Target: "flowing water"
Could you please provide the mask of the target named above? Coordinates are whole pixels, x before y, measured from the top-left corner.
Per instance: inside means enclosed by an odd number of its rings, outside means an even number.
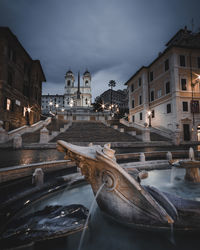
[[[51,240],[35,244],[31,249],[36,250],[44,249],[55,250],[78,250],[79,244],[82,250],[133,250],[131,249],[138,250],[186,250],[190,249],[195,250],[200,250],[200,239],[198,234],[177,234],[171,226],[171,232],[169,231],[165,233],[157,231],[153,232],[142,231],[140,230],[128,227],[113,220],[109,217],[104,215],[100,210],[97,205],[90,185],[80,185],[67,190],[60,195],[60,193],[54,194],[45,199],[38,202],[27,208],[26,213],[31,213],[31,211],[36,211],[41,209],[48,205],[60,205],[81,204],[90,209],[90,221],[88,218],[88,228],[84,233],[83,237],[84,241],[80,244],[81,234],[81,232],[75,233],[63,238]],[[198,200],[200,200],[200,185],[198,184],[184,182],[184,171],[176,172],[172,183],[170,182],[171,170],[155,170],[149,172],[149,178],[142,180],[142,184],[154,186],[163,191],[172,192],[177,195],[187,198]]]
[[[85,221],[84,229],[82,233],[79,245],[78,250],[81,250],[82,245],[84,237],[86,231],[86,227],[88,226],[89,219],[94,207],[96,199],[97,199],[99,194],[100,194],[101,191],[104,186],[105,183],[103,183],[100,187],[95,196],[90,207],[86,222]]]

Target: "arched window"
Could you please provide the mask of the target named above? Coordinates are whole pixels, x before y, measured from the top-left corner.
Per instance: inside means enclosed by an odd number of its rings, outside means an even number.
[[[69,79],[67,82],[67,86],[70,86],[71,81]]]
[[[88,80],[86,80],[85,83],[86,86],[90,85],[89,84]]]

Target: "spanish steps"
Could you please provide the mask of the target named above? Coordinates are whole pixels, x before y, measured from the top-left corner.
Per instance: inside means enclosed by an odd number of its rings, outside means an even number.
[[[71,127],[65,132],[60,134],[54,138],[51,142],[55,142],[58,140],[64,140],[70,142],[131,142],[136,141],[138,140],[134,137],[126,133],[122,133],[112,128],[107,126],[100,122],[90,121],[91,122],[85,121],[76,121],[78,122],[73,122]]]

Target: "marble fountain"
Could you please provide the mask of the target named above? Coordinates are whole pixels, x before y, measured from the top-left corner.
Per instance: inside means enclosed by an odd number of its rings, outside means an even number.
[[[91,145],[84,147],[73,145],[64,141],[57,141],[57,149],[65,154],[65,159],[70,159],[75,162],[88,184],[71,187],[43,201],[37,202],[24,212],[29,215],[23,217],[23,223],[30,225],[26,222],[26,218],[35,217],[40,221],[40,234],[42,224],[44,227],[45,235],[41,238],[45,239],[45,246],[50,242],[49,249],[148,249],[152,246],[152,249],[188,249],[189,245],[193,244],[193,249],[198,249],[199,243],[199,237],[197,236],[200,230],[200,187],[198,181],[198,170],[199,162],[188,161],[190,170],[196,168],[195,173],[195,178],[192,178],[194,171],[190,174],[185,165],[186,162],[172,162],[168,163],[177,169],[182,168],[186,169],[185,179],[192,180],[192,187],[197,190],[195,199],[191,199],[191,190],[187,191],[190,195],[182,197],[174,191],[176,188],[172,190],[157,186],[150,172],[148,178],[146,172],[141,172],[136,169],[130,173],[116,162],[115,151],[110,148],[110,144],[107,144],[102,147],[98,145]],[[49,234],[45,227],[48,228],[51,219],[55,222],[52,227],[54,231],[60,230],[60,233]],[[63,241],[54,247],[52,242],[47,240],[53,238],[58,238],[59,234]],[[164,180],[160,176],[162,184],[171,170],[157,170],[164,173]],[[4,239],[8,240],[12,230],[8,228],[7,232],[4,235]],[[31,244],[32,249],[40,249],[41,245],[37,245]],[[35,233],[35,239],[33,236],[31,242],[37,241],[37,237],[41,236]],[[182,186],[187,186],[184,181],[184,175],[182,172]],[[87,221],[88,213],[92,215],[89,222]],[[26,225],[26,231],[23,227],[25,233],[21,235],[28,235]],[[94,195],[96,199],[96,205],[94,209]],[[12,229],[12,223],[16,223],[16,220],[10,224]],[[30,223],[34,224],[34,218]],[[20,232],[21,223],[18,228]],[[41,214],[46,215],[40,218]],[[81,237],[81,230],[84,232]],[[187,237],[184,236],[186,232]]]

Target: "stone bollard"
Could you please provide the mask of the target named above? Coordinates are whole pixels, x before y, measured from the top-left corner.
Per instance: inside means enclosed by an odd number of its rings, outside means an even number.
[[[194,150],[191,146],[189,149],[189,159],[193,161],[195,160],[194,154]]]
[[[142,134],[142,141],[145,142],[150,142],[151,141],[150,138],[150,129],[146,127],[146,128],[143,129]]]
[[[22,138],[20,134],[16,134],[13,139],[13,147],[14,149],[18,149],[22,147]]]
[[[168,151],[166,155],[167,160],[170,161],[172,160],[172,153]]]
[[[43,127],[40,131],[40,143],[48,143],[49,141],[49,132],[47,128],[45,127]]]
[[[40,168],[36,168],[33,174],[32,179],[32,184],[34,184],[38,187],[41,187],[44,183],[44,174],[42,169]]]
[[[146,161],[145,156],[145,154],[144,153],[140,153],[140,162],[145,162]]]
[[[5,129],[3,129],[3,121],[0,121],[0,143],[3,143],[7,141],[8,139],[8,135]]]

